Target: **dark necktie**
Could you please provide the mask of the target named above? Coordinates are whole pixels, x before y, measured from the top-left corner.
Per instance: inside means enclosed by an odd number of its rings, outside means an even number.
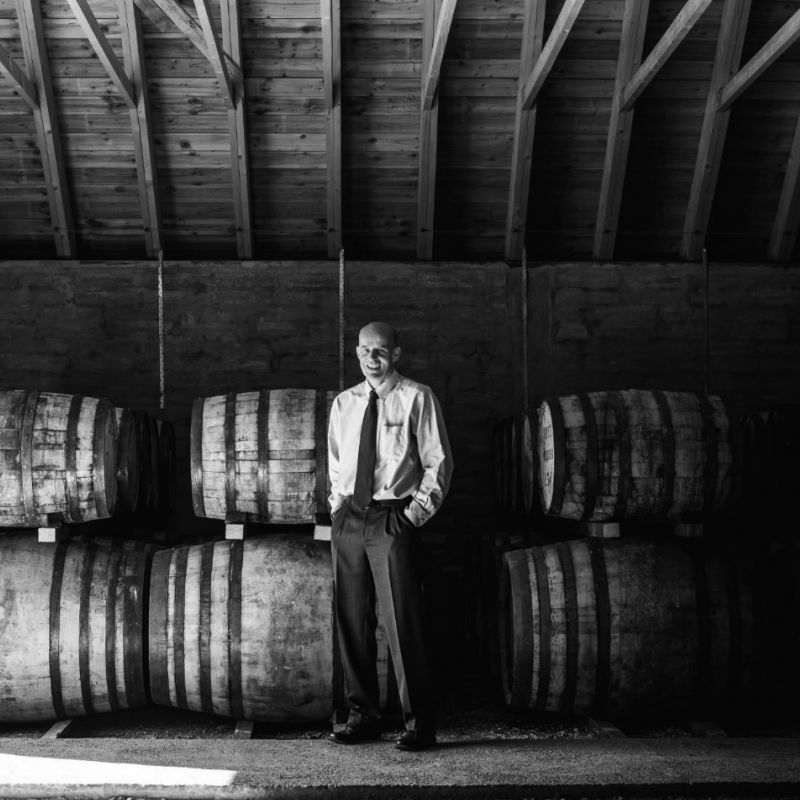
[[[368,404],[363,417],[358,454],[355,485],[353,499],[356,506],[365,507],[372,501],[374,468],[376,452],[377,413],[377,393],[371,389]]]

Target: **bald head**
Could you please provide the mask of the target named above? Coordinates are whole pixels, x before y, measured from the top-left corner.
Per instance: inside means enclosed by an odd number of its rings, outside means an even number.
[[[397,334],[392,326],[384,322],[375,321],[370,323],[362,328],[359,334],[359,341],[356,352],[362,372],[372,387],[377,389],[394,371],[394,365],[400,357],[401,349],[397,343]]]

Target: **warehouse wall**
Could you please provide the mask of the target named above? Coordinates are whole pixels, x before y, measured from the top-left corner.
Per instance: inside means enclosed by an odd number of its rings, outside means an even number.
[[[590,264],[563,264],[528,267],[528,364],[530,405],[547,395],[611,389],[668,389],[697,392],[708,390],[725,398],[731,418],[781,402],[800,402],[800,270],[775,265],[711,264],[708,270],[708,324],[706,328],[706,272],[701,264],[670,263]],[[509,276],[514,392],[513,409],[522,409],[522,275],[517,268]]]
[[[189,490],[189,424],[193,398],[263,387],[337,388],[339,380],[339,271],[337,262],[164,262],[163,275],[165,406],[159,412],[158,266],[152,262],[0,262],[0,275],[5,291],[0,307],[0,387],[25,388],[107,397],[116,405],[146,410],[175,422],[178,451],[179,506],[170,524],[182,535],[219,533],[222,523],[198,520],[192,514]],[[507,289],[508,269],[505,264],[386,264],[355,262],[346,264],[345,385],[351,385],[362,378],[353,352],[360,326],[373,319],[386,319],[401,330],[405,352],[399,369],[432,387],[442,403],[452,441],[456,470],[448,504],[431,526],[442,531],[489,524],[491,518],[490,431],[492,422],[510,412]]]

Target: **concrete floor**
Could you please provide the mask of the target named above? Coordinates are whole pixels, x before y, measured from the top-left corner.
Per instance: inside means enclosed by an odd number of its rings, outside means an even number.
[[[796,738],[729,738],[530,740],[459,739],[445,741],[435,749],[421,753],[405,753],[395,750],[392,736],[360,746],[343,746],[321,739],[246,740],[216,739],[0,739],[0,797],[5,798],[270,798],[325,798],[331,800],[358,798],[461,798],[598,797],[749,797],[800,798],[800,741]]]

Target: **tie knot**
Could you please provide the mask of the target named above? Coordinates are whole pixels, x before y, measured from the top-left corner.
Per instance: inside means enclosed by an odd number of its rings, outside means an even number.
[[[377,399],[378,395],[374,389],[370,390],[369,398],[369,402],[371,403],[375,403]]]

